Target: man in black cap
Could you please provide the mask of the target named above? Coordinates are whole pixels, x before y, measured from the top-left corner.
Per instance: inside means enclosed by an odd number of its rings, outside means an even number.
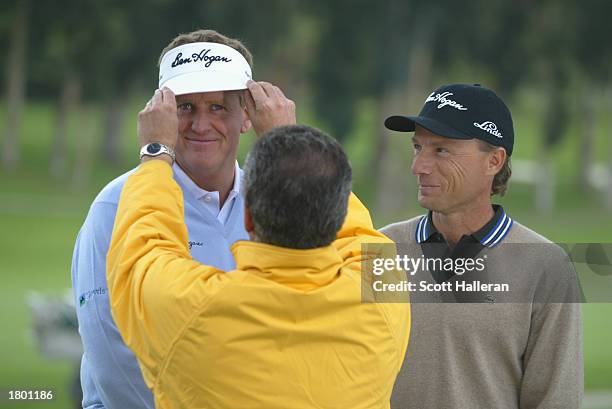
[[[418,204],[429,210],[427,214],[384,227],[381,231],[397,243],[402,243],[412,257],[438,258],[452,261],[472,259],[487,266],[481,271],[462,272],[439,268],[441,264],[433,263],[409,279],[449,284],[450,293],[427,293],[423,286],[412,292],[412,334],[404,366],[396,381],[392,401],[392,408],[522,408],[579,408],[583,392],[583,368],[579,292],[574,268],[559,246],[510,218],[501,206],[490,203],[492,195],[504,195],[511,174],[510,163],[514,142],[513,122],[509,109],[493,91],[479,85],[453,84],[440,87],[428,96],[419,116],[390,116],[384,123],[388,129],[403,132],[413,132],[414,155],[411,172],[418,178]],[[506,283],[507,287],[483,286]]]

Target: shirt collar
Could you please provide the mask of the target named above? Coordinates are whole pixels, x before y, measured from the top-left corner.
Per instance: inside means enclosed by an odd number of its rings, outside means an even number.
[[[492,248],[499,244],[508,233],[513,223],[513,221],[505,212],[502,206],[493,204],[494,215],[490,221],[485,224],[481,229],[470,235],[468,237],[472,238],[474,242],[478,242],[484,246]],[[415,236],[416,241],[420,244],[426,242],[435,235],[441,235],[433,223],[431,210],[427,215],[421,217],[417,225]]]
[[[231,190],[230,193],[233,197],[240,194],[240,190],[242,186],[242,172],[239,166],[237,160],[235,163],[235,171],[234,182]]]
[[[219,193],[217,192],[210,192],[198,186],[184,171],[176,162],[173,165],[173,169],[175,178],[180,185],[194,197],[198,199],[209,193]],[[233,185],[228,197],[228,201],[237,196],[240,192],[242,175],[237,160],[235,163],[235,172]]]

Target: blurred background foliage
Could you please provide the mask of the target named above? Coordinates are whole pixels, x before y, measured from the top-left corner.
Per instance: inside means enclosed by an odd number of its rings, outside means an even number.
[[[349,0],[174,1],[166,0],[16,0],[0,3],[0,39],[2,94],[0,101],[0,224],[4,233],[0,238],[0,274],[3,278],[0,302],[4,336],[0,342],[0,388],[48,386],[58,390],[57,407],[68,407],[68,385],[76,364],[71,362],[47,362],[39,356],[29,333],[31,319],[24,300],[27,289],[59,293],[70,286],[70,261],[73,242],[94,196],[107,182],[137,164],[136,115],[157,86],[157,62],[161,51],[176,34],[206,27],[242,40],[255,56],[254,77],[279,85],[298,105],[298,122],[321,127],[341,141],[349,153],[355,173],[355,190],[371,208],[377,227],[423,212],[416,203],[415,184],[410,172],[411,144],[405,134],[387,132],[381,124],[387,115],[417,113],[426,97],[438,84],[458,82],[480,83],[496,90],[510,106],[515,120],[516,145],[513,157],[514,175],[507,197],[499,199],[516,219],[559,242],[612,242],[612,53],[611,2],[606,0],[471,0],[387,0],[383,1]],[[586,386],[588,390],[612,389],[611,305],[584,305]],[[255,135],[245,134],[240,150],[241,161]]]

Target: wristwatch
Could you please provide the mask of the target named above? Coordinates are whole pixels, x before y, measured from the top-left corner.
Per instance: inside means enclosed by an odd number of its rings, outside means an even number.
[[[175,158],[175,153],[173,149],[163,144],[155,142],[154,143],[150,143],[143,146],[140,151],[140,160],[145,156],[149,156],[153,157],[158,156],[162,154],[167,154],[171,157],[174,162]]]

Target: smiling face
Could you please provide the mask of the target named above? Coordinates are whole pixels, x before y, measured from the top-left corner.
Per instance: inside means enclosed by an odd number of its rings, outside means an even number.
[[[189,94],[176,96],[179,124],[179,137],[175,148],[177,161],[183,170],[196,181],[225,172],[232,175],[238,147],[240,134],[245,132],[251,127],[245,109],[240,104],[240,91],[219,91]]]
[[[506,155],[497,151],[487,152],[480,149],[478,140],[459,140],[438,136],[417,125],[413,138],[414,152],[412,171],[417,178],[418,184],[418,201],[425,208],[445,214],[462,211],[472,208],[475,204],[490,200],[491,185],[493,177],[501,166],[499,162],[501,155],[502,165]]]

